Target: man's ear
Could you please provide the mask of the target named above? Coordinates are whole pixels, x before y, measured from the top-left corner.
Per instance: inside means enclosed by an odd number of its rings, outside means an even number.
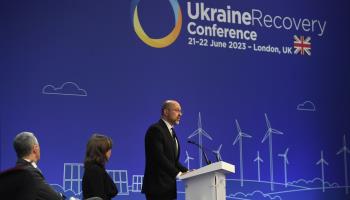
[[[164,109],[163,111],[163,115],[166,116],[168,116],[169,112],[169,110],[168,109]]]

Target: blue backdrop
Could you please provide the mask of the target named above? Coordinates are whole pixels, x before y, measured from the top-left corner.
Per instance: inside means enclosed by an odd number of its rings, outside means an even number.
[[[161,103],[166,99],[177,99],[182,105],[184,114],[177,129],[182,151],[181,160],[185,165],[186,151],[194,159],[190,161],[190,168],[200,168],[200,161],[197,148],[186,143],[188,138],[198,127],[199,112],[203,129],[211,136],[212,140],[203,136],[203,145],[215,151],[222,145],[220,152],[223,160],[236,165],[236,173],[227,176],[227,199],[350,199],[348,177],[350,106],[349,80],[350,52],[349,2],[344,0],[332,1],[296,1],[220,0],[186,0],[172,1],[175,8],[166,0],[120,1],[116,0],[100,1],[64,0],[43,2],[35,1],[3,0],[0,4],[1,35],[1,78],[0,165],[1,171],[15,165],[16,158],[12,145],[13,136],[22,131],[33,131],[39,139],[42,155],[39,165],[48,180],[57,190],[65,192],[69,196],[80,197],[80,182],[86,142],[92,133],[101,133],[111,136],[114,141],[112,157],[107,166],[122,193],[114,199],[144,199],[139,190],[144,168],[144,134],[149,125],[159,119]],[[177,20],[182,20],[181,30],[178,36],[164,48],[151,47],[147,42],[136,34],[133,18],[136,4],[139,20],[146,34],[153,38],[162,38],[171,32]],[[268,128],[267,118],[272,128],[281,131],[284,135],[273,134],[273,151],[269,150],[269,138],[262,142]],[[222,36],[219,32],[202,34],[201,30],[212,30],[213,26],[237,34]],[[242,137],[242,149],[238,141],[233,145],[238,134],[236,119],[242,131],[252,137]],[[184,186],[179,182],[179,199],[184,199]],[[247,37],[239,37],[239,31],[250,33]],[[177,1],[182,14],[182,19],[178,19]],[[211,46],[212,40],[220,43],[222,47]],[[254,162],[258,153],[263,162]],[[321,158],[321,151],[326,162],[317,163]],[[284,158],[288,158],[289,164],[284,167]],[[198,142],[198,134],[190,139]],[[210,159],[214,160],[214,155],[210,153]]]

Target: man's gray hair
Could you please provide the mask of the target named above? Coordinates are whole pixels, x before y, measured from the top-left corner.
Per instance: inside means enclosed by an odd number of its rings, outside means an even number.
[[[16,152],[18,158],[22,158],[26,156],[30,155],[34,145],[38,144],[38,141],[34,134],[30,132],[21,132],[14,138],[13,145]]]

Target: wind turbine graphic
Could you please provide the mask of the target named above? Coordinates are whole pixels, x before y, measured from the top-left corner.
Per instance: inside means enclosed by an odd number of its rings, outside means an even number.
[[[278,156],[283,158],[284,162],[284,166],[285,182],[285,187],[287,187],[287,164],[289,164],[289,162],[287,156],[289,149],[290,148],[287,148],[284,154],[278,154]]]
[[[325,192],[325,184],[323,183],[325,183],[324,179],[325,181],[324,174],[324,166],[325,164],[328,165],[328,163],[325,159],[324,161],[323,155],[323,151],[321,151],[321,159],[315,164],[317,165],[321,164],[321,168],[322,172],[321,170],[322,176],[322,184],[323,192]]]
[[[216,155],[217,161],[222,161],[222,158],[220,153],[222,146],[222,144],[220,144],[219,148],[216,150],[211,151]]]
[[[347,170],[348,172],[347,161],[347,154],[350,154],[350,151],[347,146],[346,140],[346,136],[344,134],[343,141],[343,146],[337,153],[338,156],[339,154],[343,153],[344,158],[344,162],[345,178],[345,184],[346,194],[348,194],[348,186],[349,188],[348,181],[348,177]]]
[[[258,181],[260,182],[261,181],[260,174],[260,162],[264,162],[263,161],[260,156],[259,153],[259,151],[257,151],[257,156],[254,160],[254,162],[257,162],[258,164]]]
[[[186,158],[184,162],[187,163],[187,168],[190,169],[190,160],[193,160],[195,158],[190,157],[186,149]]]
[[[187,138],[189,139],[197,135],[198,135],[198,140],[199,140],[198,144],[201,146],[203,146],[202,143],[202,137],[204,136],[209,139],[212,140],[212,138],[204,129],[203,131],[201,119],[201,114],[199,111],[198,118],[198,128]],[[202,167],[202,163],[203,157],[201,149],[199,147],[199,166]]]
[[[242,188],[243,184],[243,176],[244,178],[243,173],[243,151],[242,138],[244,137],[249,138],[253,137],[241,131],[241,129],[237,120],[237,118],[235,121],[238,133],[238,134],[235,139],[233,143],[233,147],[239,140],[240,154],[240,173],[241,185]]]
[[[273,148],[272,142],[272,138],[273,134],[276,134],[283,135],[283,132],[277,130],[272,128],[269,120],[266,113],[265,114],[265,120],[268,128],[264,137],[262,141],[263,144],[268,137],[269,139],[269,145],[270,169],[270,181],[271,191],[275,190],[274,189],[274,184],[273,167],[273,151],[272,146]]]

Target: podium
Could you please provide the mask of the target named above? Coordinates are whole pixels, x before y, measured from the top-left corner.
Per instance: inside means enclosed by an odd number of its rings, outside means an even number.
[[[189,172],[179,177],[180,180],[184,181],[185,185],[185,200],[226,200],[226,175],[224,174],[231,173],[235,173],[235,166],[225,162],[221,161],[203,167],[199,169]]]

